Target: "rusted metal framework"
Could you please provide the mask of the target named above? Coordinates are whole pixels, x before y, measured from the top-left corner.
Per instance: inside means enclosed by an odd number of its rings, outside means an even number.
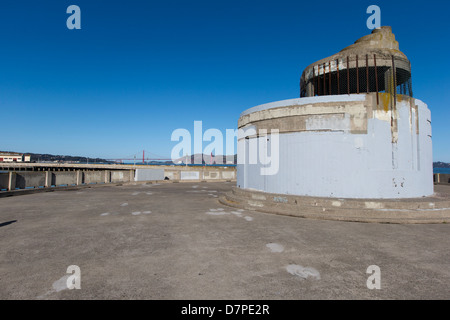
[[[364,55],[351,55],[326,61],[322,60],[318,63],[310,66],[306,69],[302,76],[300,84],[300,97],[306,97],[330,95],[335,95],[354,94],[376,92],[385,92],[395,95],[399,94],[413,97],[411,74],[411,66],[409,60],[403,58],[398,56],[372,53],[368,53]]]

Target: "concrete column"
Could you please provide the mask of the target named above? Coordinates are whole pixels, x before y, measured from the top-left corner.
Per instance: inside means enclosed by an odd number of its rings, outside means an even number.
[[[15,172],[9,172],[8,187],[8,191],[15,190],[16,184],[16,176]]]
[[[104,171],[105,175],[105,179],[104,182],[106,183],[110,183],[111,181],[111,177],[110,170],[106,170]]]
[[[309,97],[315,96],[314,95],[312,84],[310,81],[307,85],[306,90],[306,95]]]
[[[76,183],[77,185],[81,185],[82,183],[82,172],[81,170],[77,170],[76,175]]]
[[[45,187],[51,187],[52,183],[52,172],[50,171],[46,171],[45,174]]]
[[[130,172],[130,176],[129,180],[130,182],[134,181],[135,171],[136,170],[131,169]]]
[[[440,175],[438,172],[437,177],[436,179],[438,180],[436,181],[439,185],[440,181]]]

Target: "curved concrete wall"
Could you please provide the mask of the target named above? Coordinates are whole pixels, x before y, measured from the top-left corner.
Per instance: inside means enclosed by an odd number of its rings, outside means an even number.
[[[433,195],[433,185],[431,115],[427,105],[419,100],[400,95],[395,102],[389,94],[379,94],[379,104],[375,94],[320,97],[288,100],[252,108],[240,115],[239,128],[245,130],[252,128],[258,131],[262,129],[279,129],[279,163],[278,172],[273,175],[261,175],[261,169],[265,165],[248,163],[250,148],[244,145],[253,139],[264,139],[271,140],[271,136],[250,136],[246,139],[244,134],[238,140],[237,186],[246,189],[253,189],[271,193],[321,197],[373,199],[412,198]]]

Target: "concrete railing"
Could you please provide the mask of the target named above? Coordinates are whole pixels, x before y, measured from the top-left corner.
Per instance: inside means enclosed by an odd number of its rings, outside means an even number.
[[[159,181],[163,180],[182,181],[221,181],[225,180],[230,181],[236,179],[236,170],[232,167],[223,168],[183,167],[168,167],[160,168],[146,169],[142,168],[122,170],[97,170],[47,171],[13,171],[0,173],[0,191],[10,191],[19,189],[42,188],[46,188],[64,186],[77,186],[91,184],[126,183],[136,181]]]
[[[226,180],[236,180],[236,171],[234,168],[230,170],[218,169],[217,170],[189,168],[190,169],[170,169],[164,170],[165,179],[174,180],[186,180],[203,181]]]
[[[119,183],[138,181],[157,181],[161,180],[182,181],[232,181],[236,180],[236,171],[235,167],[221,168],[185,167],[167,167],[163,169],[139,169],[117,170],[102,170],[88,171],[84,170],[66,171],[13,171],[0,173],[0,191],[9,191],[18,189],[37,188],[45,188],[63,186],[74,186],[88,184]],[[434,184],[450,184],[450,174],[434,174]]]
[[[437,173],[439,174],[434,174],[434,183],[437,184],[450,184],[450,174],[443,174]]]
[[[45,188],[63,186],[74,186],[88,184],[95,184],[117,182],[129,182],[134,180],[134,170],[125,170],[118,172],[111,172],[110,170],[86,171],[77,170],[77,171],[13,171],[5,173],[0,173],[0,190],[5,191],[5,190],[9,191],[18,189],[39,188]]]

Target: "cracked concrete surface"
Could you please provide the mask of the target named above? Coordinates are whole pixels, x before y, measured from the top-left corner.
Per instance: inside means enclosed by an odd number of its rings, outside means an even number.
[[[218,196],[230,191],[234,183],[180,183],[87,188],[82,191],[58,191],[5,198],[0,199],[0,299],[266,299],[270,300],[331,299],[450,299],[448,285],[450,280],[449,225],[388,225],[311,220],[235,209],[222,205],[207,192],[190,193],[195,185],[217,191]],[[66,271],[69,265],[78,265],[81,271],[81,289],[63,289],[64,281],[68,275]],[[369,290],[365,284],[370,275],[365,272],[370,265],[379,265],[381,272],[381,290]],[[226,212],[230,214],[205,214]]]

